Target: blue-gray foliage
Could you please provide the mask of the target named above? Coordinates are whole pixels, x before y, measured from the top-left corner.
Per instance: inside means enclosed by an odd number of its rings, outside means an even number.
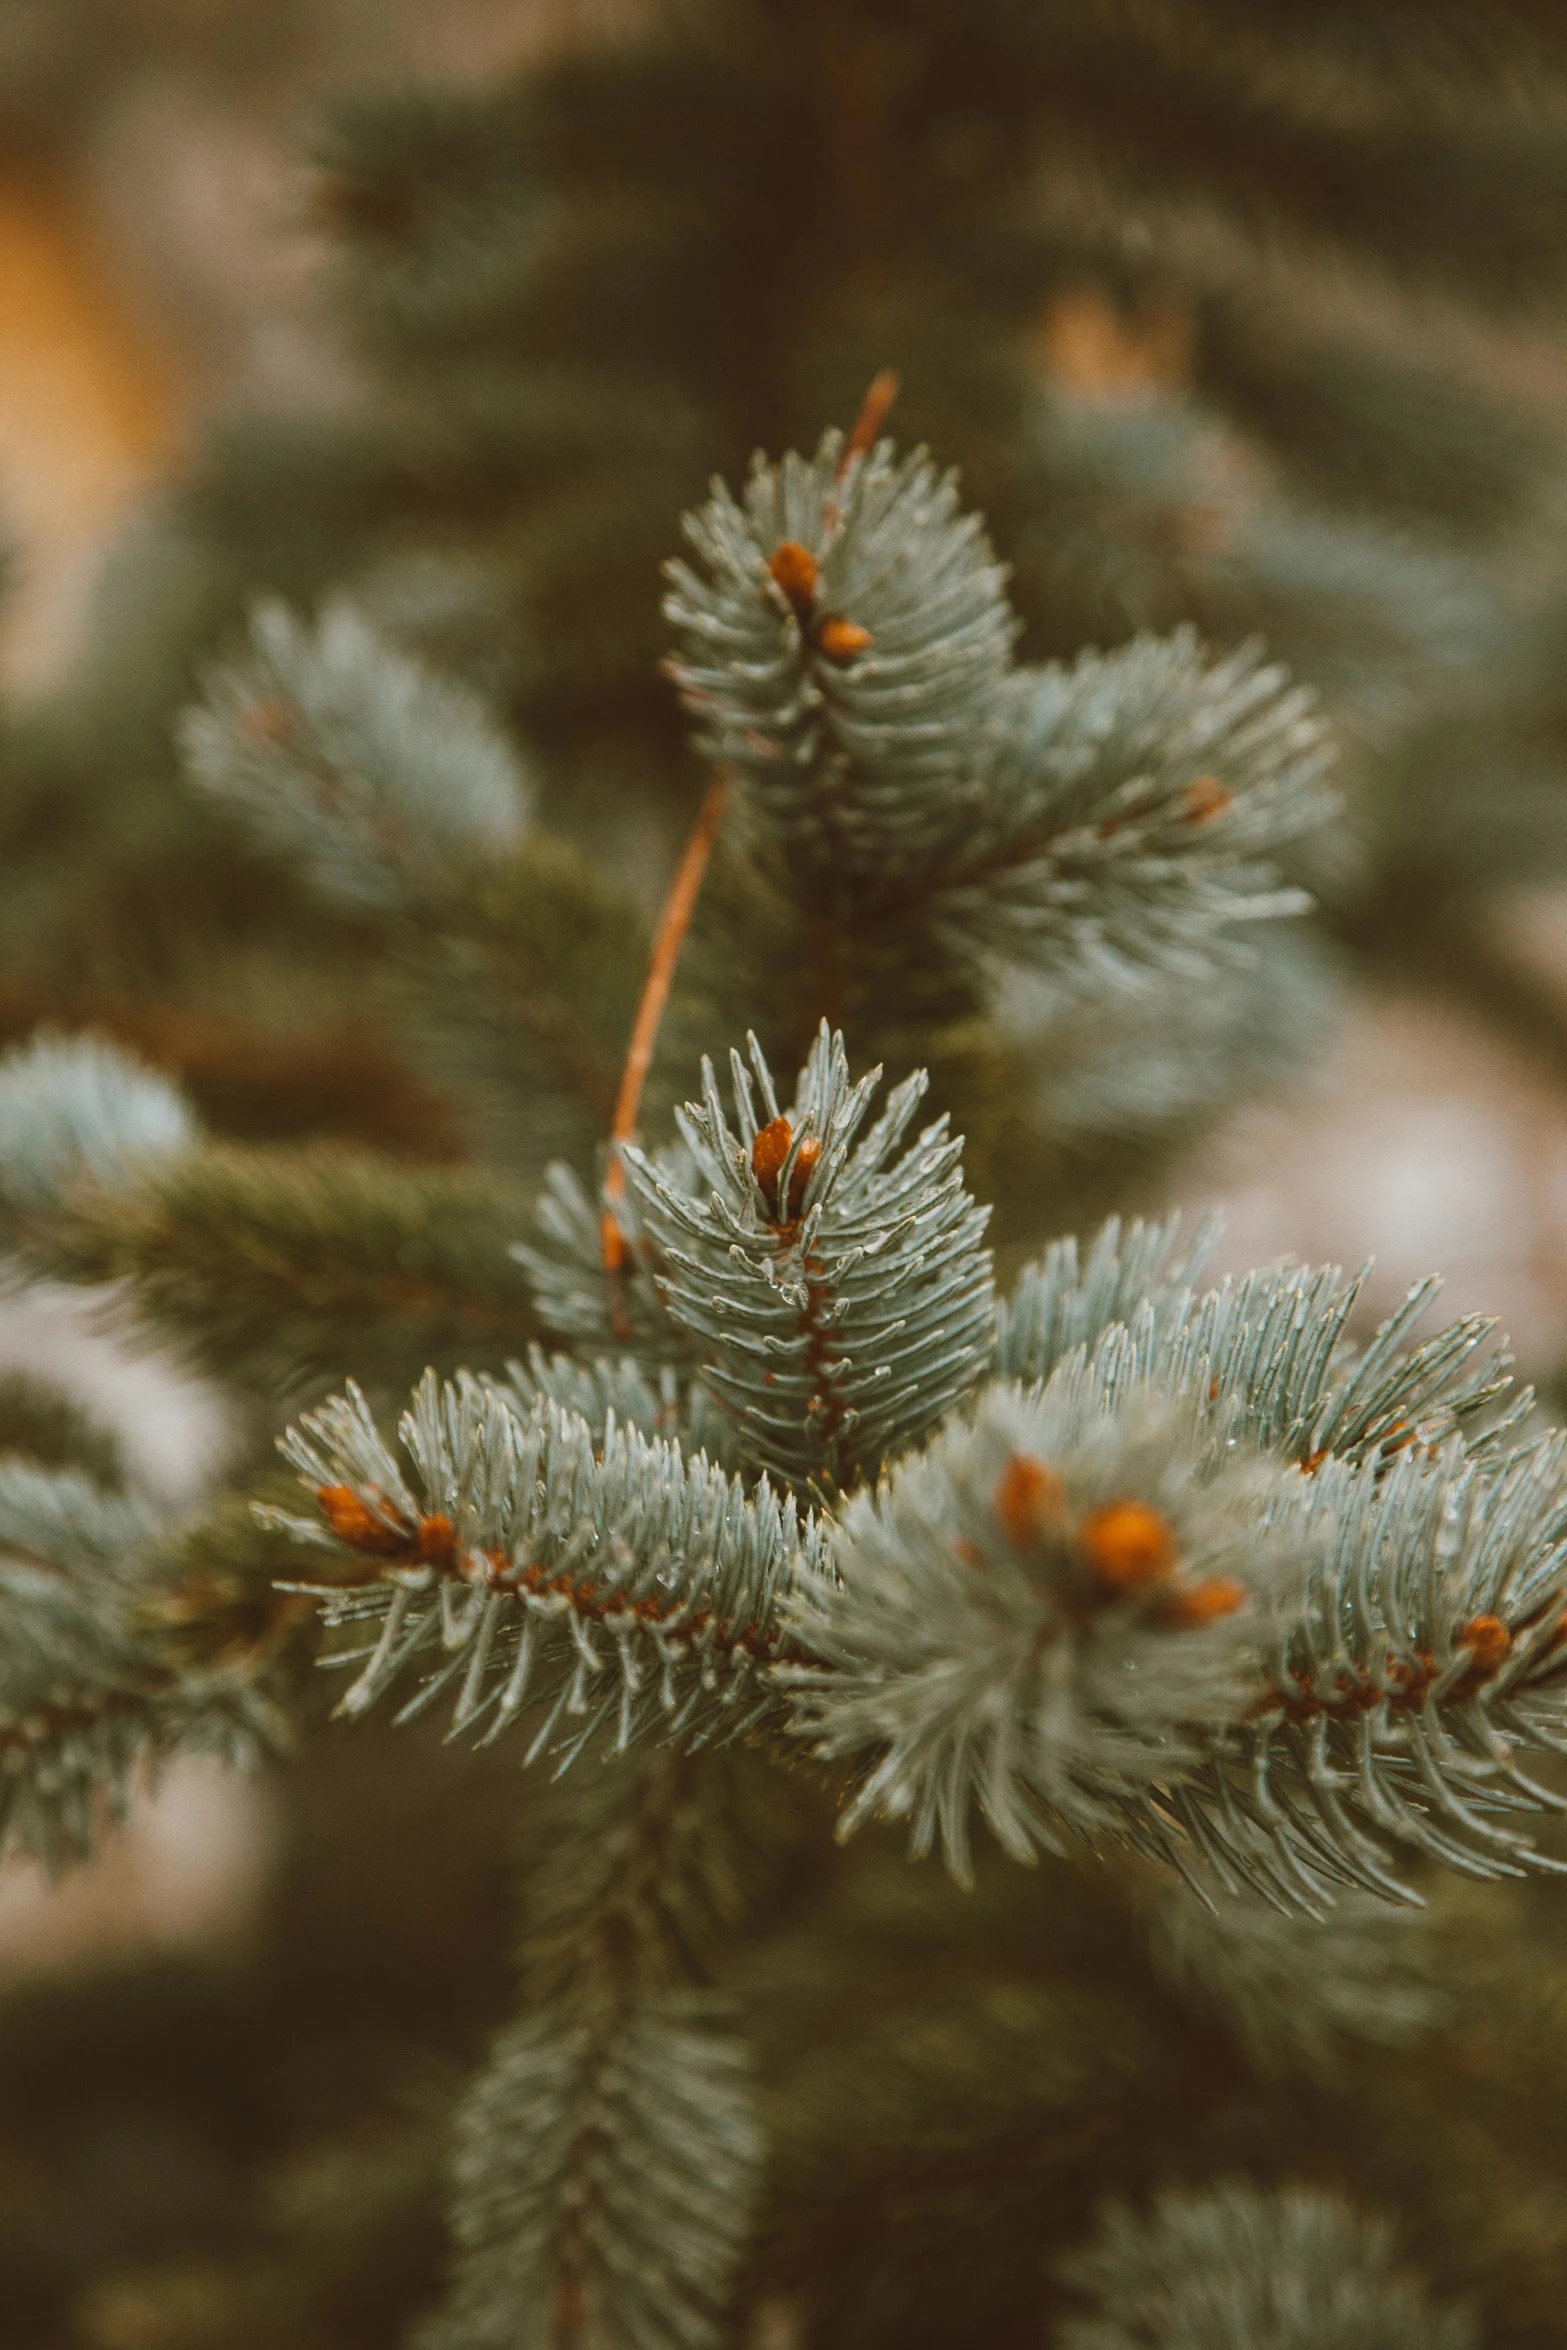
[[[1472,2350],[1478,2335],[1469,2311],[1432,2306],[1418,2282],[1398,2264],[1392,2231],[1383,2221],[1356,2213],[1337,2195],[1306,2187],[1265,2190],[1226,2180],[1200,2193],[1167,2193],[1143,2216],[1120,2204],[1105,2209],[1092,2242],[1060,2266],[1060,2279],[1087,2303],[1056,2335],[1062,2350]]]
[[[348,603],[329,602],[314,625],[272,601],[252,613],[249,657],[211,672],[204,701],[187,712],[180,732],[189,777],[204,794],[236,812],[263,846],[296,859],[325,894],[353,905],[401,907],[441,888],[453,871],[515,844],[528,820],[533,791],[516,754],[479,697],[388,642]]]

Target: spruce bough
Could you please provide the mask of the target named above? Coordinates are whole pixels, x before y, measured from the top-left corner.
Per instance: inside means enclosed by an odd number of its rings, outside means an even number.
[[[453,2178],[453,2292],[424,2338],[444,2350],[577,2344],[695,2349],[733,2337],[747,2240],[767,2167],[762,2115],[725,1963],[766,1892],[738,1790],[751,1770],[816,1774],[846,1835],[887,1816],[967,1883],[981,1824],[1016,1862],[1088,1848],[1154,1867],[1226,1924],[1160,1935],[1216,2001],[1239,1980],[1248,2038],[1268,2043],[1260,1982],[1300,2002],[1290,1948],[1340,1953],[1320,2032],[1294,2014],[1277,2041],[1385,2030],[1405,1956],[1394,1920],[1427,1862],[1485,1879],[1560,1866],[1533,1830],[1560,1802],[1534,1759],[1567,1749],[1567,1439],[1537,1431],[1478,1317],[1418,1340],[1429,1284],[1363,1344],[1347,1335],[1354,1284],[1290,1267],[1203,1289],[1201,1235],[1116,1222],[1001,1283],[947,1109],[925,1120],[926,1072],[868,1067],[861,1045],[906,1032],[911,989],[988,1019],[1019,970],[1075,1001],[1120,989],[1244,989],[1257,927],[1303,911],[1279,857],[1331,813],[1325,732],[1309,696],[1252,649],[1212,660],[1185,634],[1038,669],[1018,664],[1003,575],[950,477],[861,433],[755,472],[742,500],[717,487],[671,573],[672,675],[722,783],[652,950],[661,1002],[719,820],[722,867],[695,920],[758,904],[751,1032],[709,1036],[695,1097],[667,1118],[623,1085],[608,1156],[553,1164],[530,1227],[510,1226],[511,1196],[432,1177],[419,1197],[362,1168],[357,1223],[397,1243],[383,1312],[373,1264],[353,1266],[367,1380],[300,1410],[282,1443],[310,1503],[257,1502],[274,1588],[241,1604],[231,1532],[165,1528],[72,1473],[0,1476],[7,1833],[57,1863],[89,1843],[94,1797],[122,1803],[135,1769],[196,1744],[243,1750],[285,1735],[291,1631],[309,1602],[351,1722],[384,1703],[590,1788],[529,1868],[521,2009],[463,2106]],[[498,861],[531,854],[522,773],[482,714],[340,607],[312,629],[269,607],[184,734],[199,788],[336,897],[385,909],[400,939],[400,984],[451,1020],[473,905]],[[120,1275],[116,1309],[213,1351],[228,1296],[221,1252],[179,1251],[235,1172],[145,1074],[57,1041],[0,1070],[0,1201],[23,1261],[55,1275]],[[1364,2306],[1391,2345],[1424,2320],[1377,2227],[1290,2193],[1250,2201],[1227,2186],[1141,2221],[1121,2211],[1071,2274],[1105,2305],[1072,2339],[1142,2339],[1123,2277],[1138,2246],[1151,2308],[1185,2311],[1206,2262],[1237,2341],[1325,2343]],[[321,1359],[324,1310],[309,1313],[348,1193],[329,1159],[247,1186],[239,1379],[295,1387]],[[549,1129],[577,1132],[584,1107],[565,1046],[527,1063]],[[458,1351],[472,1326],[486,1355],[420,1369],[401,1418],[383,1400],[432,1327]],[[677,1037],[704,1017],[702,990],[675,983]],[[1328,2331],[1291,2332],[1304,2293]],[[451,1239],[415,1252],[420,1215]]]

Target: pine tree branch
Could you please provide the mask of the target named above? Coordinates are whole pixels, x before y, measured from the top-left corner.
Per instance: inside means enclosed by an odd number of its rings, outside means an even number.
[[[121,1492],[107,1492],[77,1471],[45,1471],[14,1458],[0,1460],[0,1848],[28,1851],[53,1870],[90,1854],[105,1827],[123,1818],[135,1792],[182,1752],[216,1753],[232,1761],[251,1761],[286,1744],[287,1730],[268,1679],[276,1644],[249,1644],[243,1652],[195,1663],[182,1653],[166,1606],[174,1592],[162,1555],[162,1528],[148,1506]]]
[[[764,1113],[759,1115],[750,1071],[731,1053],[737,1132],[729,1127],[710,1064],[704,1062],[704,1098],[678,1120],[696,1177],[625,1147],[629,1181],[650,1248],[654,1285],[674,1320],[703,1351],[705,1382],[734,1419],[741,1450],[757,1464],[801,1487],[846,1485],[934,1426],[971,1385],[993,1342],[994,1306],[991,1262],[982,1242],[985,1218],[961,1187],[961,1147],[939,1119],[894,1159],[926,1087],[922,1071],[897,1086],[867,1137],[856,1140],[880,1071],[851,1086],[843,1041],[822,1027],[789,1114],[781,1112],[771,1074],[753,1037],[750,1058]]]
[[[717,2343],[762,2152],[743,2050],[705,1984],[714,1872],[724,1864],[722,1827],[687,1762],[666,1755],[587,1780],[531,1882],[521,2015],[502,2035],[460,2112],[453,2172],[454,2263],[450,2303],[419,2335],[423,2350],[572,2350],[609,2342],[700,2350]]]
[[[1468,2309],[1433,2307],[1415,2279],[1398,2266],[1391,2228],[1355,2212],[1338,2196],[1305,2186],[1266,2191],[1232,2179],[1199,2193],[1167,2193],[1143,2217],[1120,2205],[1106,2207],[1091,2245],[1060,2264],[1059,2278],[1090,2304],[1057,2330],[1062,2350],[1141,2350],[1145,2343],[1201,2342],[1207,2350],[1304,2350],[1304,2345],[1339,2340],[1390,2350],[1474,2350],[1479,2332]]]
[[[218,1378],[268,1392],[338,1369],[351,1349],[364,1375],[403,1385],[423,1363],[462,1355],[499,1365],[534,1333],[528,1284],[506,1254],[511,1235],[525,1224],[528,1203],[501,1179],[470,1170],[413,1169],[385,1159],[330,1150],[245,1150],[214,1145],[196,1150],[123,1193],[77,1192],[56,1214],[31,1218],[22,1243],[26,1266],[42,1277],[121,1285],[104,1310],[154,1332]]]
[[[487,1744],[527,1715],[534,1731],[524,1760],[553,1752],[561,1768],[596,1743],[621,1751],[647,1737],[693,1746],[732,1739],[778,1717],[781,1701],[768,1670],[786,1648],[779,1611],[796,1582],[824,1572],[824,1532],[762,1482],[751,1494],[700,1455],[607,1421],[600,1441],[588,1421],[540,1396],[524,1414],[507,1394],[464,1375],[444,1388],[427,1372],[398,1431],[409,1470],[384,1442],[357,1388],[303,1418],[283,1444],[322,1513],[310,1520],[266,1510],[265,1521],[333,1555],[336,1581],[302,1585],[351,1644],[328,1661],[360,1667],[339,1709],[354,1718],[380,1700],[415,1665],[429,1668],[397,1718],[404,1721],[451,1693],[454,1735],[481,1731]]]

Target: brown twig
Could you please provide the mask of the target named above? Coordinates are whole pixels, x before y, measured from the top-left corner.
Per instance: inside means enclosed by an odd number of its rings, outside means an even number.
[[[683,852],[660,915],[616,1101],[611,1134],[612,1146],[632,1139],[635,1135],[641,1096],[676,967],[729,794],[729,775],[720,769],[711,784]],[[602,1258],[606,1273],[617,1275],[625,1265],[628,1246],[612,1204],[624,1195],[626,1172],[617,1151],[611,1158],[604,1185],[604,1209],[601,1221]]]
[[[846,441],[834,477],[839,478],[855,458],[868,454],[874,446],[883,424],[900,391],[900,377],[893,369],[882,369],[873,379],[866,392],[857,418]]]

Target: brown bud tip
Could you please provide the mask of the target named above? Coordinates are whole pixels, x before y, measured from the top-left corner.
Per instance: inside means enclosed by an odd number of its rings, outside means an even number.
[[[1469,1677],[1487,1677],[1496,1672],[1512,1649],[1512,1636],[1504,1621],[1494,1614],[1480,1614],[1461,1626],[1457,1634],[1457,1643],[1471,1650]]]
[[[1160,1512],[1136,1500],[1119,1500],[1104,1505],[1083,1518],[1078,1531],[1080,1544],[1095,1578],[1116,1591],[1134,1591],[1168,1576],[1176,1563],[1177,1548],[1172,1528]]]
[[[421,1556],[428,1560],[449,1559],[454,1556],[457,1548],[456,1529],[450,1517],[444,1513],[434,1513],[420,1519],[417,1531],[417,1546]]]
[[[1233,795],[1216,777],[1205,775],[1194,780],[1183,794],[1183,808],[1186,819],[1193,824],[1204,823],[1221,814],[1232,804]]]
[[[244,710],[239,721],[242,732],[254,740],[275,743],[285,742],[292,737],[295,727],[294,713],[289,704],[277,697],[250,703]]]
[[[1060,1526],[1064,1507],[1064,1489],[1058,1473],[1034,1456],[1018,1453],[1010,1459],[997,1488],[994,1506],[997,1519],[1009,1539],[1020,1548],[1027,1547]]]
[[[802,543],[787,539],[775,549],[768,563],[768,572],[774,583],[799,618],[807,619],[813,610],[819,575],[818,561]]]
[[[829,660],[846,662],[865,652],[873,642],[871,633],[862,626],[846,619],[834,618],[824,621],[815,634],[816,649]]]
[[[810,1177],[821,1158],[821,1143],[815,1136],[807,1136],[801,1142],[789,1180],[787,1207],[787,1215],[792,1220],[799,1216]]]
[[[1202,1579],[1188,1589],[1171,1594],[1160,1609],[1166,1623],[1183,1628],[1195,1628],[1220,1620],[1236,1613],[1246,1604],[1247,1594],[1245,1586],[1232,1577],[1212,1575]]]
[[[318,1489],[318,1500],[328,1526],[338,1539],[355,1548],[392,1553],[400,1548],[404,1539],[398,1528],[385,1522],[354,1489],[345,1485],[332,1485]]]
[[[1314,1475],[1328,1457],[1328,1448],[1320,1447],[1312,1452],[1300,1465],[1303,1475]]]
[[[793,1132],[788,1120],[780,1116],[759,1129],[752,1146],[750,1165],[752,1173],[771,1210],[777,1208],[777,1183],[793,1140]]]

